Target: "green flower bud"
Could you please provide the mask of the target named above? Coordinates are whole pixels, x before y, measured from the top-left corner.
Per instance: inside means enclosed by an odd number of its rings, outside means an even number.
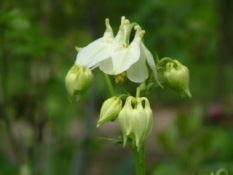
[[[92,73],[90,69],[81,67],[82,66],[74,65],[69,71],[66,76],[65,81],[66,86],[68,93],[70,97],[75,96],[79,97],[80,96],[89,88],[92,83],[94,78]]]
[[[100,117],[97,123],[97,127],[98,127],[103,124],[109,121],[111,121],[115,119],[118,115],[122,108],[122,102],[120,98],[115,96],[114,97],[107,99],[103,104],[101,108],[100,115]]]
[[[134,140],[138,151],[139,151],[141,146],[142,146],[149,136],[151,132],[153,124],[153,119],[152,112],[148,99],[144,97],[140,98],[135,98],[131,96],[129,97],[128,97],[125,104],[118,117],[120,126],[123,134],[123,142],[125,147],[128,138],[130,138]]]
[[[166,67],[166,71],[164,73],[164,78],[165,82],[167,82],[169,86],[173,88],[174,90],[178,91],[181,95],[182,96],[187,96],[191,98],[192,97],[190,92],[189,89],[189,72],[188,68],[180,63],[176,60],[173,61],[175,62],[171,62],[167,63]]]

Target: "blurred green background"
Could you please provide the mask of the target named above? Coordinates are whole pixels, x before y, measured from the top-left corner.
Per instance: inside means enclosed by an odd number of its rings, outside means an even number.
[[[108,137],[117,138],[121,133],[117,121],[104,125],[99,128],[95,127],[101,105],[109,95],[103,76],[98,69],[94,70],[95,81],[82,100],[77,103],[70,103],[67,96],[64,81],[66,74],[75,61],[76,55],[75,46],[82,47],[102,36],[105,29],[104,18],[109,17],[115,35],[119,26],[121,16],[125,15],[130,21],[139,23],[146,33],[144,42],[152,53],[155,49],[161,58],[167,56],[178,60],[188,67],[190,71],[190,88],[193,98],[185,100],[167,86],[163,89],[157,88],[149,98],[154,114],[154,129],[146,144],[147,164],[148,175],[191,175],[225,168],[233,175],[233,59],[233,0],[227,0],[110,0],[92,1],[84,0],[19,0],[0,0],[0,175],[114,175],[135,174],[133,156],[128,148],[124,149],[119,145],[103,140],[97,137]],[[132,89],[132,84],[127,84],[128,88]]]

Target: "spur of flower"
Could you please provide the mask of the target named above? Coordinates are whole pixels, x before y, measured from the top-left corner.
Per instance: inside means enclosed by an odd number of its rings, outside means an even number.
[[[114,37],[113,31],[109,22],[109,19],[105,19],[106,29],[103,36],[89,44],[78,52],[76,60],[76,64],[82,67],[94,69],[94,68],[99,67],[101,71],[107,74],[112,75],[118,75],[126,72],[128,79],[136,83],[140,83],[148,78],[148,72],[147,63],[152,70],[156,81],[157,79],[157,72],[155,63],[153,57],[151,53],[144,44],[142,40],[144,36],[145,32],[138,24],[134,23],[130,23],[130,21],[124,17],[122,17],[120,26],[117,35]],[[136,30],[133,40],[129,43],[129,37],[132,30]]]

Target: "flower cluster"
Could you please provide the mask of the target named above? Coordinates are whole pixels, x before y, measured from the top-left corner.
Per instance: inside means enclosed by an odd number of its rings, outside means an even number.
[[[99,38],[83,48],[77,48],[78,52],[75,64],[69,71],[65,80],[67,90],[70,97],[74,96],[79,98],[90,86],[93,81],[93,77],[91,69],[98,68],[106,74],[113,75],[117,84],[122,84],[126,77],[133,82],[142,84],[136,89],[136,97],[134,97],[129,94],[123,94],[115,97],[112,92],[112,97],[106,100],[103,104],[100,111],[100,117],[97,123],[97,127],[98,127],[107,122],[115,120],[118,117],[123,136],[123,142],[124,146],[129,142],[134,144],[134,145],[138,152],[151,133],[153,123],[153,117],[149,102],[146,97],[159,83],[152,83],[151,78],[149,81],[145,81],[149,75],[147,65],[149,65],[156,80],[158,81],[156,68],[163,70],[164,80],[167,84],[183,96],[191,97],[191,94],[189,90],[189,73],[188,68],[176,60],[166,57],[161,60],[157,59],[157,68],[154,61],[154,59],[151,53],[147,48],[142,41],[142,39],[145,33],[137,23],[130,23],[130,21],[124,17],[122,17],[118,33],[114,36],[113,32],[108,19],[105,20],[106,28],[103,37]],[[135,32],[134,37],[130,43],[129,39],[133,29]],[[125,102],[122,101],[122,97],[127,97]],[[110,84],[110,92],[114,90]],[[107,77],[108,85],[111,83]]]
[[[117,34],[114,38],[114,35],[108,19],[105,20],[106,26],[106,30],[104,33],[103,37],[96,40],[80,50],[77,55],[76,64],[83,67],[93,69],[99,67],[101,71],[107,74],[114,75],[118,75],[122,73],[126,72],[128,79],[139,84],[148,78],[148,70],[146,64],[147,62],[153,72],[156,79],[157,79],[157,74],[155,62],[153,57],[151,53],[146,47],[142,41],[142,39],[145,33],[138,24],[134,23],[130,23],[130,21],[124,17],[122,17],[120,26]],[[129,37],[132,29],[136,30],[134,38],[130,44],[129,42]]]
[[[151,132],[153,124],[153,117],[149,102],[147,98],[145,97],[141,97],[136,98],[131,96],[129,96],[126,100],[124,107],[122,109],[122,102],[120,98],[115,96],[114,97],[107,99],[103,104],[101,109],[99,121],[97,123],[97,127],[98,127],[104,123],[114,120],[118,117],[119,122],[123,135],[123,142],[124,146],[126,145],[128,138],[129,138],[134,141],[138,151],[139,151],[141,146],[142,146],[149,136]]]

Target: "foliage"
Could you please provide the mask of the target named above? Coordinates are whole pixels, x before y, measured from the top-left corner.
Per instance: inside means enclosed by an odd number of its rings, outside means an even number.
[[[233,133],[230,128],[225,128],[221,126],[211,123],[207,122],[203,125],[203,111],[201,107],[196,107],[191,113],[190,115],[178,114],[175,122],[171,124],[167,130],[158,134],[158,140],[162,148],[169,157],[163,161],[157,162],[152,174],[160,174],[160,173],[164,175],[169,174],[185,174],[195,174],[198,172],[208,172],[222,168],[225,168],[229,170],[233,169],[231,162],[233,154],[232,148],[233,144],[233,140],[232,139]]]

